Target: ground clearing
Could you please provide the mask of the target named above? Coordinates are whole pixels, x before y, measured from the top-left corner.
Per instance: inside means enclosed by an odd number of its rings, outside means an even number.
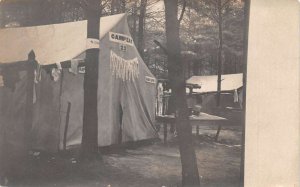
[[[56,186],[79,187],[83,186],[94,187],[106,187],[110,185],[110,187],[159,187],[163,186],[170,187],[174,187],[180,184],[181,176],[181,170],[180,157],[177,145],[176,138],[169,134],[169,140],[167,144],[163,144],[160,140],[151,144],[114,152],[107,153],[103,156],[103,160],[91,163],[80,164],[73,159],[74,155],[63,157],[55,155],[40,156],[29,159],[20,170],[20,177],[10,186],[47,186],[45,187]],[[195,138],[196,150],[198,165],[202,186],[212,186],[233,187],[238,186],[240,177],[241,135],[241,131],[239,126],[229,126],[222,130],[220,135],[219,142],[214,142],[213,138],[216,128],[204,127],[200,130],[201,135]]]

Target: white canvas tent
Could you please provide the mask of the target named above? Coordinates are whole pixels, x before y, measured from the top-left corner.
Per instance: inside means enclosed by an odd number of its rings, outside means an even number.
[[[100,42],[99,65],[98,92],[98,146],[105,146],[118,143],[120,129],[122,129],[122,142],[134,141],[158,137],[153,124],[155,117],[155,108],[156,80],[144,63],[132,41],[127,23],[127,16],[123,14],[100,18]],[[55,152],[63,147],[63,140],[66,139],[66,146],[70,146],[80,144],[81,140],[83,109],[83,79],[84,75],[80,73],[76,74],[70,73],[67,69],[63,69],[59,81],[53,81],[45,69],[41,70],[41,81],[35,84],[35,101],[33,111],[33,124],[30,132],[32,148]],[[0,30],[0,42],[6,46],[0,46],[0,63],[8,63],[27,60],[27,55],[32,49],[35,53],[37,62],[43,65],[56,63],[76,58],[84,58],[84,52],[91,43],[86,42],[87,22],[82,20],[77,22],[22,28],[12,28]],[[0,87],[1,123],[1,128],[15,136],[7,137],[12,144],[22,144],[21,140],[17,141],[17,136],[22,136],[25,129],[23,122],[26,117],[26,85],[26,72],[17,72],[19,78],[14,91],[5,87]],[[66,129],[67,112],[70,120]],[[119,116],[121,108],[123,115]],[[18,132],[14,132],[16,128]]]
[[[220,106],[225,107],[231,107],[235,108],[238,107],[242,107],[243,95],[242,97],[243,91],[241,88],[243,87],[243,73],[237,74],[227,74],[221,75],[221,101]],[[218,75],[211,75],[207,76],[193,76],[185,82],[192,84],[197,84],[201,86],[200,88],[193,89],[193,92],[201,95],[203,111],[210,112],[216,107],[216,101],[217,85]],[[190,96],[190,102],[195,103],[195,96]]]
[[[199,93],[210,93],[217,92],[217,84],[218,76],[216,75],[210,75],[208,76],[193,76],[186,81],[187,83],[192,84],[197,84],[201,86],[201,88],[195,89],[193,89],[194,92]],[[221,75],[221,91],[224,92],[232,91],[240,89],[243,85],[243,74],[241,73],[237,74],[227,74]]]
[[[86,49],[87,45],[87,20],[82,21],[64,23],[31,27],[12,28],[0,29],[0,43],[3,44],[0,50],[0,63],[8,63],[27,60],[28,53],[32,50],[35,52],[37,61],[41,64],[51,64],[72,59],[83,53]],[[114,27],[122,22],[125,29],[127,23],[125,13],[112,16],[102,17],[100,23],[102,27],[100,27],[100,39],[103,39]]]

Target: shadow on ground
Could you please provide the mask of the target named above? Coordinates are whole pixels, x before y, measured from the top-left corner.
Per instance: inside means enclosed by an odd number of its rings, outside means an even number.
[[[10,186],[50,186],[73,186],[77,187],[81,186],[100,187],[139,187],[143,186],[148,187],[159,187],[163,186],[170,187],[180,186],[181,176],[181,168],[180,157],[177,145],[177,138],[170,134],[166,145],[160,141],[156,141],[146,145],[142,145],[132,148],[113,149],[113,151],[105,150],[101,160],[88,163],[81,163],[76,159],[77,155],[75,151],[64,155],[60,154],[52,155],[42,153],[38,155],[29,155],[19,168],[16,176],[11,180]],[[213,186],[232,187],[239,186],[241,153],[241,132],[239,127],[234,126],[221,130],[219,142],[214,142],[214,137],[215,129],[202,129],[200,135],[195,137],[195,147],[198,165],[202,186]]]

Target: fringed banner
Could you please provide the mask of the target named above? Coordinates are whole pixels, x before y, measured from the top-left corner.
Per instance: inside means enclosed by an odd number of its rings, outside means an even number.
[[[112,72],[112,75],[123,80],[124,81],[134,81],[134,79],[138,77],[139,74],[138,59],[136,58],[130,60],[126,60],[119,56],[115,53],[112,51],[111,50],[110,59],[110,68]]]

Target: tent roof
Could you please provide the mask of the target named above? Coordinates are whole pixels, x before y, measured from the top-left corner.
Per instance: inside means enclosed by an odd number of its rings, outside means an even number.
[[[87,20],[82,21],[48,25],[29,27],[10,28],[0,29],[0,43],[2,44],[0,48],[0,63],[8,63],[27,60],[28,54],[33,49],[36,55],[36,60],[41,64],[51,64],[64,61],[69,60],[81,54],[86,50],[87,28]],[[126,16],[126,14],[116,14],[118,15],[109,16],[100,18],[100,39],[116,25],[118,24],[120,20]]]
[[[192,84],[198,84],[202,87],[199,89],[193,89],[194,92],[198,93],[202,93],[217,92],[217,75],[212,75],[210,76],[192,76],[189,80],[188,78],[187,83]],[[221,78],[221,91],[233,91],[233,90],[241,88],[243,85],[243,74],[241,73],[239,74],[230,74],[222,75]]]

